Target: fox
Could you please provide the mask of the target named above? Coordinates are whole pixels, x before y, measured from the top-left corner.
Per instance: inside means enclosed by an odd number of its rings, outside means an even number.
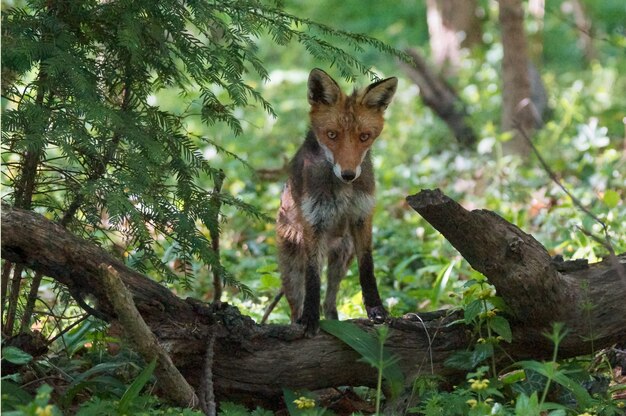
[[[327,259],[327,288],[322,310],[326,319],[338,319],[336,300],[339,286],[353,260],[357,259],[363,300],[368,318],[378,323],[384,322],[389,316],[381,301],[375,277],[372,253],[372,220],[375,203],[375,181],[370,149],[383,130],[385,112],[397,89],[397,77],[392,77],[374,82],[362,90],[356,90],[350,95],[345,94],[334,79],[321,69],[315,68],[310,72],[307,83],[310,127],[303,143],[289,164],[289,174],[282,193],[276,223],[278,266],[282,283],[281,293],[287,298],[292,323],[302,324],[306,337],[314,337],[319,330],[321,291],[321,272]]]

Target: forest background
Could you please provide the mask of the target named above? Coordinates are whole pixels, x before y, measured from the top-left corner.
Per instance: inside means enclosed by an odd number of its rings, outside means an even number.
[[[209,51],[182,35],[174,49],[198,54],[198,61],[181,55],[166,63],[160,62],[136,19],[145,13],[149,24],[153,8],[143,3],[115,8],[103,25],[86,17],[98,2],[3,3],[2,94],[2,201],[40,213],[115,254],[127,264],[163,283],[179,296],[211,301],[215,298],[214,275],[227,284],[220,298],[258,320],[279,289],[273,224],[289,158],[296,152],[307,130],[306,79],[311,68],[321,67],[349,88],[368,84],[373,76],[399,76],[399,90],[388,111],[385,130],[373,149],[378,191],[374,228],[374,258],[381,295],[393,315],[464,306],[463,295],[467,282],[481,278],[446,240],[405,204],[405,197],[424,188],[439,188],[466,207],[491,209],[539,240],[553,255],[597,261],[607,254],[600,218],[606,225],[615,253],[626,252],[626,161],[626,42],[625,37],[626,7],[622,1],[549,1],[538,15],[524,1],[528,56],[545,86],[543,121],[532,137],[538,152],[588,214],[553,181],[534,153],[512,152],[506,149],[515,132],[501,127],[503,106],[502,47],[497,1],[479,1],[476,6],[480,37],[470,48],[460,48],[456,60],[438,63],[427,17],[431,2],[311,2],[291,0],[280,4],[267,21],[258,21],[243,12],[252,9],[245,1],[217,14],[225,26],[195,22],[218,46]],[[75,411],[81,403],[120,398],[140,372],[139,358],[129,350],[113,356],[108,349],[113,336],[100,320],[88,316],[57,281],[4,261],[2,282],[3,338],[37,330],[49,344],[49,352],[35,362],[25,358],[32,370],[4,381],[20,391],[7,406],[29,414],[40,406],[26,395],[55,367],[68,376],[63,382],[47,383],[65,394],[52,393],[53,411]],[[470,147],[456,140],[446,124],[420,99],[420,93],[395,51],[415,48],[426,57],[435,72],[443,75],[465,105],[466,121],[477,139]],[[338,308],[341,320],[365,316],[354,267],[342,283]],[[269,317],[272,323],[289,323],[288,308],[283,300]],[[133,404],[156,412],[165,409],[148,395]],[[171,31],[191,23],[173,13]],[[197,17],[215,12],[189,2]],[[340,31],[366,34],[385,43],[348,35]],[[201,63],[214,65],[215,73],[208,73]]]

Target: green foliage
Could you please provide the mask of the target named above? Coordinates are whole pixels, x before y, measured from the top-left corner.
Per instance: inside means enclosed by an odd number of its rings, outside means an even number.
[[[479,415],[490,414],[524,416],[536,415],[545,412],[550,415],[582,414],[587,410],[588,414],[609,415],[619,414],[621,403],[610,399],[610,393],[606,386],[592,397],[585,387],[586,381],[592,377],[587,369],[574,361],[562,364],[557,361],[558,349],[567,332],[561,324],[554,324],[552,332],[545,334],[554,344],[552,361],[542,362],[528,360],[515,363],[512,367],[518,367],[522,370],[507,371],[503,374],[497,373],[494,362],[491,369],[487,366],[477,366],[483,361],[493,355],[493,348],[485,349],[484,345],[498,345],[478,342],[472,349],[454,354],[446,361],[446,365],[465,370],[476,369],[467,373],[467,383],[456,387],[449,393],[439,391],[433,384],[424,384],[420,392],[422,403],[408,411],[421,412],[426,415]],[[479,297],[486,299],[493,297],[489,288],[482,288],[479,292]],[[472,285],[465,293],[470,297],[476,296],[476,286]],[[552,397],[558,397],[559,402],[547,402],[549,392]],[[470,313],[474,320],[480,315],[476,313]],[[481,321],[473,321],[471,325],[480,325]],[[493,373],[492,377],[486,376],[489,371]],[[558,384],[560,388],[555,388],[553,382]],[[474,300],[467,305],[475,305]]]
[[[11,415],[60,415],[66,413],[76,405],[78,396],[90,398],[80,404],[80,408],[75,414],[83,416],[98,415],[141,414],[159,415],[164,414],[202,415],[202,413],[187,409],[182,409],[166,406],[150,394],[149,387],[156,364],[156,359],[142,369],[134,360],[138,359],[126,350],[114,357],[108,356],[105,351],[91,351],[87,353],[83,350],[83,357],[69,359],[58,357],[51,359],[32,362],[33,370],[42,374],[59,372],[63,377],[63,396],[56,400],[56,404],[50,404],[52,387],[46,384],[41,385],[34,397],[7,376],[2,378],[2,412]],[[27,355],[16,348],[15,356]]]
[[[396,396],[402,391],[404,384],[404,376],[401,369],[398,364],[398,358],[391,355],[384,347],[385,342],[388,336],[388,327],[384,326],[377,326],[375,334],[371,334],[361,329],[353,323],[333,320],[320,321],[320,328],[325,331],[338,338],[356,351],[361,355],[361,360],[367,363],[378,370],[378,377],[376,403],[376,409],[378,414],[382,389],[382,378],[384,377],[389,386],[392,396]]]
[[[33,397],[16,383],[3,377],[0,383],[0,388],[2,392],[1,409],[3,414],[9,411],[12,411],[33,401]]]
[[[332,416],[333,413],[317,406],[316,401],[309,392],[301,392],[297,395],[294,391],[287,389],[283,389],[285,404],[290,416]]]
[[[2,359],[14,364],[22,365],[28,363],[34,358],[29,354],[16,347],[7,346],[2,348]]]
[[[3,406],[3,415],[14,416],[58,416],[62,414],[58,407],[49,403],[51,399],[52,387],[44,383],[42,386],[37,389],[37,393],[35,397],[31,402],[24,404],[15,406],[15,410],[5,412]]]
[[[344,39],[349,49],[360,49],[365,44],[384,52],[398,54],[394,49],[373,38],[334,29],[288,13],[280,8],[253,0],[239,2],[221,1],[216,3],[190,2],[162,4],[144,0],[129,2],[108,2],[78,1],[66,5],[33,0],[24,8],[14,7],[3,13],[3,73],[12,73],[12,82],[4,86],[3,131],[4,185],[11,190],[5,198],[22,207],[40,209],[81,235],[115,247],[120,256],[140,272],[155,270],[159,277],[189,288],[200,265],[211,265],[226,282],[236,285],[244,295],[252,294],[246,286],[239,283],[222,265],[210,242],[220,232],[219,205],[233,208],[256,219],[269,219],[262,211],[240,199],[205,186],[206,180],[220,183],[224,173],[204,156],[209,148],[244,163],[242,159],[227,150],[210,132],[197,133],[196,121],[208,126],[225,125],[235,137],[244,131],[236,111],[258,103],[266,114],[275,115],[270,104],[245,77],[267,80],[268,73],[257,53],[256,39],[266,32],[279,46],[294,40],[302,44],[316,59],[333,63],[345,77],[353,77],[353,69],[366,74],[370,68],[330,40]],[[154,102],[156,95],[165,92],[178,95],[176,110],[166,111]],[[221,204],[206,203],[217,199]]]
[[[135,399],[136,400],[139,394],[148,381],[149,381],[156,366],[156,359],[155,357],[137,377],[133,382],[128,388],[120,400],[118,410],[118,412],[123,414],[129,412],[131,404]]]

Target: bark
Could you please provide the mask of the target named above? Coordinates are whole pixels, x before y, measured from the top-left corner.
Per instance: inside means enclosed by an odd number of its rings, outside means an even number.
[[[588,63],[592,62],[598,58],[598,55],[593,43],[593,29],[592,22],[585,10],[584,4],[579,0],[570,0],[561,7],[567,12],[569,12],[573,15],[576,27],[579,33],[579,38],[578,43],[583,52],[584,58]]]
[[[18,303],[22,280],[22,273],[24,269],[23,265],[19,264],[15,264],[12,271],[13,271],[11,282],[10,294],[8,298],[8,306],[5,308],[3,304],[3,310],[7,309],[5,322],[3,328],[4,333],[9,335],[13,334],[14,325],[16,317]]]
[[[30,326],[32,315],[36,301],[38,297],[38,290],[42,280],[43,276],[41,273],[35,273],[32,279],[30,288],[22,316],[20,328],[19,332],[28,332]]]
[[[545,0],[529,0],[528,5],[528,10],[530,18],[533,20],[536,27],[529,37],[529,56],[532,62],[538,63],[542,63],[544,41],[543,41],[545,10]]]
[[[208,305],[192,299],[182,300],[161,285],[130,269],[94,245],[71,234],[38,214],[2,205],[2,258],[20,263],[74,288],[73,293],[90,295],[98,301],[97,308],[110,319],[116,318],[108,298],[100,264],[110,266],[128,288],[143,319],[184,377],[198,391],[207,373],[212,374],[215,398],[273,406],[284,388],[311,390],[344,385],[376,385],[376,371],[360,361],[357,353],[330,335],[322,333],[310,340],[304,337],[300,326],[258,325],[229,305]],[[531,358],[542,359],[551,356],[552,347],[542,334],[552,321],[561,320],[571,330],[560,351],[563,357],[591,353],[593,344],[596,350],[626,339],[623,329],[626,325],[626,285],[607,261],[566,272],[559,272],[567,268],[552,261],[543,247],[533,238],[489,211],[467,211],[438,191],[423,191],[408,198],[410,204],[458,248],[473,266],[487,276],[510,307],[514,342],[504,347],[512,359]],[[448,325],[460,316],[442,311],[420,314],[421,321],[405,317],[390,320],[389,351],[399,357],[407,382],[411,382],[419,375],[434,373],[453,381],[464,373],[444,366],[444,360],[456,351],[465,349],[470,343],[470,332],[462,325]],[[203,363],[209,361],[207,351],[213,337],[212,371],[208,372]],[[356,320],[356,324],[368,331],[375,329],[368,320]],[[595,305],[590,310],[584,304]]]
[[[529,73],[529,64],[527,40],[524,30],[524,12],[522,6],[522,0],[499,0],[499,19],[502,37],[503,55],[502,65],[503,81],[503,87],[502,91],[503,99],[501,126],[503,130],[508,131],[514,130],[512,139],[504,144],[503,148],[506,153],[514,153],[526,156],[531,152],[527,142],[515,129],[521,128],[532,138],[532,132],[536,123],[536,115],[538,111],[534,107],[531,98],[531,89]]]
[[[219,217],[221,206],[221,202],[219,197],[225,176],[221,169],[219,174],[215,176],[213,194],[211,198],[210,203],[214,210],[214,215],[212,223],[216,225],[210,228],[211,246],[218,264],[212,266],[213,282],[213,286],[214,290],[213,299],[214,302],[220,302],[222,295],[222,267],[219,263],[220,255],[220,240]]]
[[[544,247],[531,236],[492,212],[484,210],[467,211],[438,190],[430,191],[426,190],[407,198],[408,203],[446,238],[474,268],[485,275],[509,305],[513,326],[513,337],[524,342],[512,344],[513,350],[509,351],[514,357],[533,356],[533,344],[538,352],[549,348],[549,341],[540,334],[554,322],[563,322],[571,332],[561,345],[560,353],[564,356],[574,356],[593,352],[593,347],[626,341],[626,334],[623,329],[626,323],[626,282],[623,278],[626,253],[618,257],[621,264],[614,264],[610,259],[591,265],[581,262],[561,262],[553,261]]]
[[[411,80],[417,84],[420,89],[420,95],[425,104],[433,110],[448,126],[452,131],[460,144],[466,147],[470,147],[474,145],[476,141],[476,136],[473,130],[468,123],[467,118],[467,112],[464,104],[451,86],[429,66],[422,56],[416,50],[408,50],[406,51],[413,60],[412,65],[401,63],[405,71]]]
[[[108,290],[108,297],[116,314],[117,319],[125,334],[125,338],[129,340],[135,349],[148,361],[156,360],[155,374],[163,395],[181,407],[189,407],[198,408],[199,400],[194,391],[174,365],[166,351],[159,345],[156,338],[141,316],[132,300],[132,296],[113,267],[102,265],[103,281]]]
[[[434,62],[440,69],[444,69],[455,73],[461,63],[461,47],[468,47],[480,43],[482,39],[481,23],[477,16],[477,0],[427,0],[427,21],[429,33],[430,45]]]

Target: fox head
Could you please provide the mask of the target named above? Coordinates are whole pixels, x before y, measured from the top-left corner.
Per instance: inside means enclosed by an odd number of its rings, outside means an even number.
[[[351,183],[361,175],[361,165],[374,141],[380,134],[383,128],[384,121],[383,114],[393,97],[397,87],[397,78],[393,77],[378,81],[359,91],[355,91],[349,96],[343,93],[337,83],[326,73],[319,69],[313,69],[309,75],[308,84],[308,100],[311,106],[310,115],[312,129],[328,161],[332,164],[334,173],[342,182]]]

